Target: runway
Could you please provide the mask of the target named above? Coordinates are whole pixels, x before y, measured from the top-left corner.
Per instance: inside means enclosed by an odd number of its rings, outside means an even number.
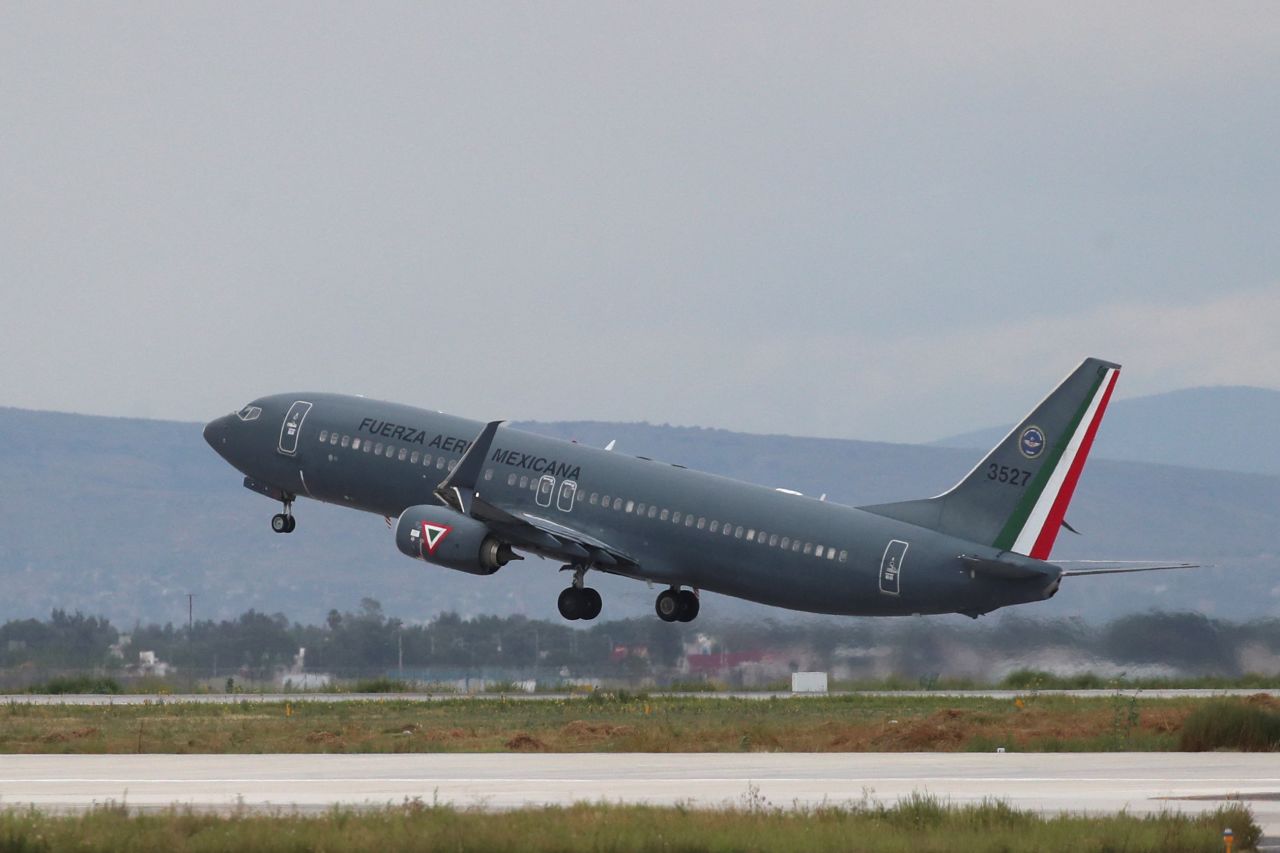
[[[99,694],[0,694],[0,704],[105,706],[118,705],[144,705],[162,703],[185,703],[218,705],[245,703],[399,701],[422,702],[476,699],[498,699],[532,701],[586,699],[589,693],[486,693],[462,694],[449,692],[429,693],[295,693]],[[1280,698],[1280,689],[1121,689],[1047,690],[944,690],[858,691],[800,694],[785,692],[712,692],[678,693],[651,691],[646,694],[653,698],[770,700],[781,698],[803,700],[826,697],[990,699],[1010,700],[1034,693],[1047,696],[1064,696],[1076,698],[1107,698],[1117,696],[1135,696],[1151,699],[1241,697],[1264,694]]]
[[[0,804],[76,812],[111,800],[147,810],[178,804],[217,811],[234,807],[320,809],[336,804],[359,806],[399,803],[411,798],[490,809],[596,801],[702,806],[743,805],[753,797],[777,806],[851,803],[867,797],[889,804],[913,792],[927,792],[959,804],[995,797],[1018,807],[1049,813],[1062,811],[1150,813],[1166,809],[1193,812],[1212,809],[1236,794],[1251,808],[1269,837],[1280,836],[1280,764],[1273,755],[1228,753],[980,754],[795,754],[608,754],[246,755],[8,755],[0,757]]]

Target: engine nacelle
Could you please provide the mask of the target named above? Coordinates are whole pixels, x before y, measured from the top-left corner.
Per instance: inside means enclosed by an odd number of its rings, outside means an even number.
[[[396,544],[400,551],[408,556],[452,569],[479,575],[491,575],[512,559],[517,559],[509,545],[501,541],[481,522],[442,506],[430,505],[419,505],[408,508],[401,514],[396,527]]]

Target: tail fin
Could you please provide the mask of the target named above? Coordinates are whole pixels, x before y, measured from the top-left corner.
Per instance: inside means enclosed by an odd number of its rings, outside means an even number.
[[[935,498],[863,507],[867,511],[1042,560],[1048,558],[1121,368],[1118,364],[1091,358],[1085,360],[968,474],[950,490]]]

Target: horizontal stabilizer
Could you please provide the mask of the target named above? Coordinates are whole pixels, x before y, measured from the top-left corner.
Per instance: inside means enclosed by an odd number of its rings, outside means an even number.
[[[962,554],[959,558],[970,571],[994,577],[1012,580],[1017,580],[1033,578],[1044,578],[1048,573],[1033,566],[1014,563]]]
[[[1082,568],[1064,568],[1063,576],[1080,576],[1182,569],[1201,568],[1201,564],[1181,563],[1135,562],[1112,562],[1078,561],[1074,562],[1060,561],[1062,566],[1078,565]]]

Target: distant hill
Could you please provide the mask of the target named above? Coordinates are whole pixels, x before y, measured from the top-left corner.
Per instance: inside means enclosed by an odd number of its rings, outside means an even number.
[[[1100,457],[1234,471],[1280,475],[1280,391],[1244,386],[1218,386],[1186,389],[1162,394],[1112,402],[1095,444],[1094,455]],[[935,443],[940,446],[988,449],[1009,430],[1010,424],[944,438]]]
[[[551,615],[565,579],[553,564],[532,560],[511,565],[492,577],[476,577],[411,561],[397,553],[383,519],[302,500],[297,506],[298,532],[285,537],[269,532],[273,503],[240,487],[240,477],[204,444],[197,424],[109,418],[0,409],[0,619],[47,615],[54,607],[105,615],[124,628],[138,619],[183,622],[189,593],[194,593],[197,618],[232,617],[251,607],[310,621],[321,620],[330,608],[351,609],[364,596],[380,599],[389,614],[416,622],[442,612]],[[1062,535],[1057,558],[1186,558],[1215,563],[1216,569],[1123,578],[1086,578],[1067,584],[1055,600],[1021,609],[1024,616],[1082,616],[1099,619],[1147,608],[1192,609],[1234,618],[1276,614],[1280,599],[1280,551],[1275,532],[1280,513],[1280,477],[1094,459],[1080,484],[1069,518],[1083,536]],[[601,446],[617,438],[616,452],[648,456],[763,484],[787,487],[852,505],[936,494],[973,466],[978,453],[953,448],[758,435],[642,424],[558,423],[523,425],[533,431]],[[644,584],[605,576],[593,581],[605,596],[604,618],[650,615],[655,592]],[[708,594],[703,611],[746,618],[792,618],[786,612]]]

